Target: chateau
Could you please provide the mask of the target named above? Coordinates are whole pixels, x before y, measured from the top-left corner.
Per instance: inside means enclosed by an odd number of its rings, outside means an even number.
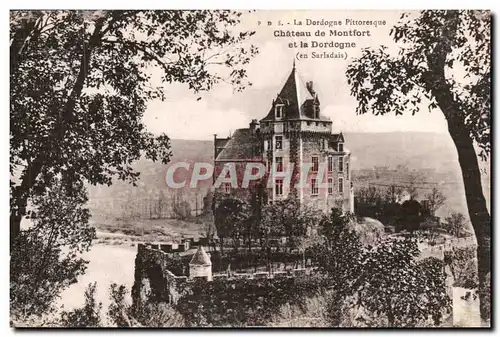
[[[345,212],[354,210],[353,187],[350,170],[350,153],[346,147],[343,133],[336,134],[332,133],[332,121],[322,115],[319,96],[314,89],[313,82],[304,82],[300,77],[294,65],[285,83],[273,101],[267,115],[259,121],[254,119],[247,128],[237,129],[230,138],[218,138],[214,135],[214,179],[229,165],[235,166],[239,180],[249,163],[259,163],[264,164],[267,172],[264,176],[268,202],[295,196],[303,204],[307,204],[318,208],[326,212],[333,207],[341,208]],[[242,188],[240,180],[237,187],[224,183],[217,188],[219,192],[238,195],[240,197],[249,197],[253,188]]]

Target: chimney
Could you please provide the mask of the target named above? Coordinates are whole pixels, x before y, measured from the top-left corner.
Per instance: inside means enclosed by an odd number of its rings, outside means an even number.
[[[258,128],[259,124],[257,120],[258,119],[252,119],[252,120],[249,125],[249,127],[253,134]]]
[[[314,95],[313,82],[314,81],[309,81],[307,82],[306,83],[306,87],[311,94]]]

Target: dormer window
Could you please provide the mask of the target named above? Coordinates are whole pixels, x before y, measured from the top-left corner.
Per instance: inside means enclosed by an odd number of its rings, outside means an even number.
[[[339,143],[338,146],[338,150],[339,152],[343,152],[344,151],[343,147],[343,143]]]
[[[313,111],[314,113],[314,117],[315,119],[319,119],[319,113],[320,109],[319,105],[314,105]]]
[[[284,105],[282,104],[277,104],[275,107],[275,115],[277,119],[279,119],[283,118],[284,109]]]

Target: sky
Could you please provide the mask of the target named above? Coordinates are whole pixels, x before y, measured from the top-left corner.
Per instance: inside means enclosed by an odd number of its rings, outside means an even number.
[[[334,132],[379,132],[412,131],[446,133],[447,127],[445,119],[439,111],[429,112],[425,104],[417,115],[406,114],[402,116],[391,114],[380,116],[356,114],[357,100],[349,95],[350,91],[345,74],[348,64],[361,53],[362,48],[368,47],[377,48],[381,45],[386,45],[392,53],[397,52],[398,47],[389,37],[389,30],[398,20],[403,12],[397,11],[258,11],[243,14],[241,24],[237,29],[255,30],[256,34],[249,39],[246,44],[255,44],[259,49],[259,54],[247,65],[248,79],[253,85],[241,92],[234,92],[229,84],[218,85],[208,92],[202,94],[200,101],[184,84],[167,84],[166,89],[167,93],[165,101],[152,101],[148,106],[144,119],[149,130],[156,134],[164,132],[172,139],[197,139],[204,140],[213,139],[213,133],[223,138],[239,128],[245,128],[252,119],[262,119],[271,107],[272,99],[276,97],[291,71],[294,59],[300,76],[305,81],[313,81],[315,89],[319,96],[322,114],[332,119]],[[320,52],[324,49],[311,49],[289,48],[291,42],[302,40],[355,42],[357,47],[343,50],[348,52],[348,59],[311,59],[311,51]],[[318,25],[306,25],[306,19],[315,20],[342,21],[344,26],[331,28],[344,30],[353,29],[363,30],[370,29],[371,37],[334,37],[316,38],[313,33],[320,28],[328,34],[330,28]],[[314,36],[305,38],[289,37],[274,37],[273,33],[275,29],[302,31],[310,31]],[[385,20],[386,24],[375,27],[361,26],[345,26],[346,19],[355,20]],[[296,53],[309,50],[309,58],[297,60]],[[294,21],[302,21],[303,26],[293,25]],[[278,27],[278,21],[284,24]],[[268,26],[269,21],[274,24]]]

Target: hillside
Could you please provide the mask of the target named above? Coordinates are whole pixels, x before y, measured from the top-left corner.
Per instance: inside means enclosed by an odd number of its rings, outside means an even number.
[[[406,132],[395,132],[391,133],[345,133],[346,146],[352,153],[352,169],[359,172],[353,172],[354,177],[361,176],[364,170],[371,170],[375,167],[406,168],[411,171],[422,171],[426,176],[426,180],[433,180],[439,184],[452,205],[446,212],[452,211],[460,211],[465,213],[465,201],[460,169],[455,147],[450,137],[445,134]],[[201,208],[203,197],[210,187],[210,179],[201,184],[198,190],[185,189],[181,191],[169,190],[166,185],[165,178],[168,167],[176,162],[185,161],[192,164],[197,161],[213,163],[213,141],[185,140],[173,139],[171,143],[172,157],[168,166],[143,159],[134,164],[134,168],[141,174],[137,187],[118,181],[109,187],[95,186],[90,186],[90,201],[94,216],[102,212],[125,216],[131,212],[137,212],[147,213],[153,204],[161,199],[165,204],[164,210],[168,208],[174,195],[191,203],[192,208]],[[484,180],[485,195],[489,201],[489,163],[480,163],[487,173]],[[178,169],[179,177],[188,176],[188,172]]]

